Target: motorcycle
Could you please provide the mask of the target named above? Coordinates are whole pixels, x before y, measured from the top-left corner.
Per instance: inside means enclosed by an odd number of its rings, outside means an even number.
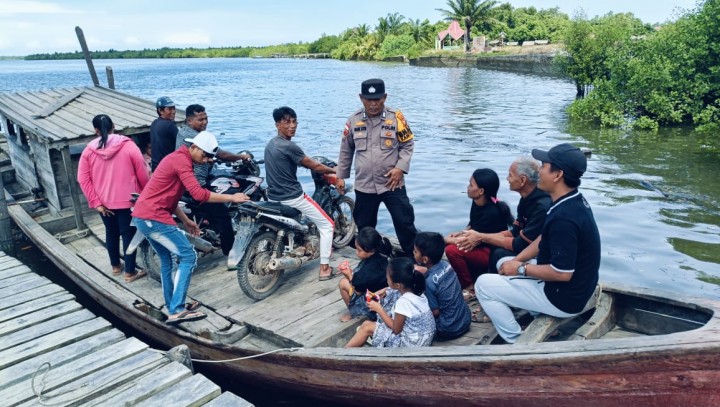
[[[233,247],[228,256],[228,268],[236,270],[238,282],[242,290],[248,297],[258,300],[267,298],[278,289],[284,272],[296,269],[320,256],[319,233],[316,226],[301,214],[300,210],[274,202],[246,202],[238,206],[239,223]],[[333,247],[340,248],[347,246],[355,235],[356,227],[353,217],[354,201],[349,197],[338,192],[335,186],[335,174],[318,174],[313,172],[312,177],[316,188],[312,197],[333,220],[335,225],[333,240]],[[312,157],[328,167],[333,167],[337,164],[324,157]],[[345,188],[350,192],[353,186],[349,185]]]

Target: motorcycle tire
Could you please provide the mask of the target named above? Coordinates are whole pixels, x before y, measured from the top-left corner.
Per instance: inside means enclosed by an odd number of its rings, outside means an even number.
[[[332,205],[332,212],[331,216],[334,222],[335,226],[333,238],[333,247],[339,249],[347,246],[352,240],[356,233],[356,225],[353,216],[355,206],[355,202],[350,198],[346,196],[342,196],[337,201],[337,203]]]
[[[237,267],[237,278],[241,289],[247,296],[257,301],[263,300],[273,294],[279,287],[284,271],[284,270],[264,274],[263,270],[271,260],[272,252],[277,236],[276,232],[266,231],[253,237]],[[283,249],[282,244],[275,256],[281,256]]]
[[[160,261],[158,256],[147,240],[146,240],[141,243],[137,249],[137,259],[136,261],[138,266],[145,268],[149,278],[160,283],[161,279],[160,274]]]

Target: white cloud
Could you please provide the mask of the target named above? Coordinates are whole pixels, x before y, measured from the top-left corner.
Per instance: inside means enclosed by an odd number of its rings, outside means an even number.
[[[142,44],[142,41],[138,38],[134,36],[124,37],[123,42],[124,44],[133,46]]]
[[[0,15],[32,14],[77,14],[82,13],[81,11],[63,8],[62,6],[55,3],[36,1],[3,0],[0,4]]]

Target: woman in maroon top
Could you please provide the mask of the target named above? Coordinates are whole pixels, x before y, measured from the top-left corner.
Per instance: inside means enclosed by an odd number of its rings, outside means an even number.
[[[477,243],[471,242],[465,237],[465,230],[469,229],[484,233],[495,233],[507,230],[514,220],[508,205],[497,198],[497,194],[499,187],[499,178],[496,172],[490,169],[477,169],[472,173],[467,190],[467,195],[472,200],[469,225],[464,230],[452,233],[445,238],[446,244],[445,252],[449,262],[455,271],[465,292],[466,300],[474,297],[474,281],[479,275],[487,272],[488,268],[491,247],[481,242]]]

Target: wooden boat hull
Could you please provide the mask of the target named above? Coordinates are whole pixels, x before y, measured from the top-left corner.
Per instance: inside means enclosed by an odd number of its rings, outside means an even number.
[[[555,406],[561,402],[579,406],[616,406],[631,403],[635,406],[720,406],[720,339],[719,302],[708,299],[697,299],[674,304],[703,311],[712,316],[700,329],[672,334],[615,339],[512,345],[438,347],[410,349],[368,349],[307,348],[291,352],[280,352],[249,359],[211,365],[211,369],[219,371],[237,381],[350,405],[364,405],[385,402],[391,405],[437,405],[441,403],[456,406]],[[258,355],[258,351],[228,345],[194,335],[165,324],[136,308],[117,283],[94,278],[97,272],[56,240],[18,206],[10,206],[10,214],[19,226],[64,273],[103,307],[117,316],[131,327],[169,348],[181,344],[188,345],[195,359],[226,360]],[[607,287],[608,291],[622,295],[664,300],[648,291]]]

